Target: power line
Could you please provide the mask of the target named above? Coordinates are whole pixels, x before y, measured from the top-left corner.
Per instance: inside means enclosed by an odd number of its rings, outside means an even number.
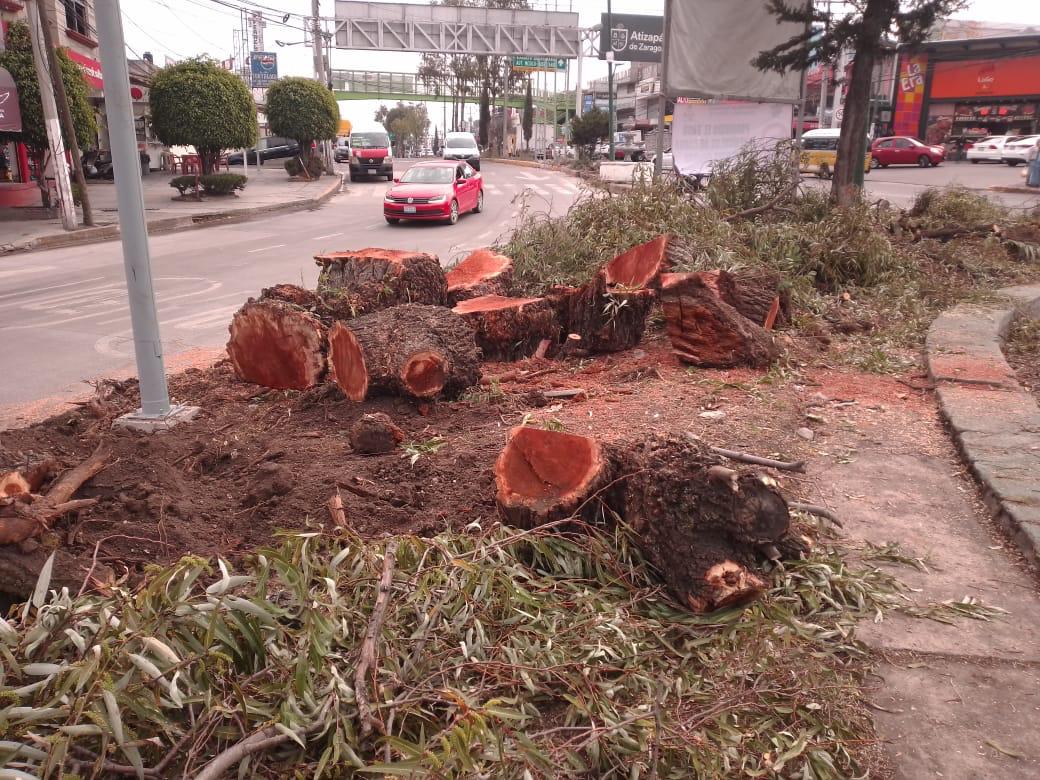
[[[165,44],[158,40],[138,24],[124,11],[122,11],[123,18],[140,31],[145,36],[152,41],[161,49],[168,52],[181,59],[186,59],[185,55],[179,53],[173,50]]]
[[[170,15],[175,17],[180,24],[186,29],[193,33],[201,40],[205,43],[216,48],[217,51],[222,51],[226,48],[221,45],[215,44],[210,40],[198,34],[196,30],[191,27],[177,15],[165,0],[155,0],[161,5],[169,11]]]

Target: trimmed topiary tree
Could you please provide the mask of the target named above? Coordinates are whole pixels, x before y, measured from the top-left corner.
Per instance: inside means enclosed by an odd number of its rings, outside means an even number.
[[[338,106],[332,92],[315,80],[298,77],[285,77],[274,82],[268,89],[266,102],[269,127],[274,135],[290,138],[299,142],[302,157],[306,164],[312,154],[311,145],[316,141],[331,140],[336,137],[340,115]]]
[[[18,89],[19,101],[23,130],[19,133],[0,133],[0,141],[24,142],[37,170],[43,170],[45,158],[49,149],[44,120],[38,78],[34,67],[29,29],[25,22],[13,22],[8,30],[5,50],[0,53],[0,67],[6,68],[11,74]],[[89,101],[89,89],[79,67],[68,58],[64,49],[60,48],[56,51],[73,119],[77,142],[83,149],[96,147],[97,127],[95,115]],[[44,181],[40,183],[43,206],[49,206],[49,194]],[[70,140],[65,136],[66,146]]]
[[[257,140],[256,108],[250,91],[239,77],[210,61],[197,59],[184,61],[160,70],[153,78],[149,99],[152,125],[156,134],[165,145],[192,145],[199,155],[204,175],[214,172],[221,154],[226,150],[251,147]]]

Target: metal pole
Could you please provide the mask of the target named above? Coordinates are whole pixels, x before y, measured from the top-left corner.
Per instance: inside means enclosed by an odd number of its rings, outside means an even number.
[[[108,122],[129,303],[141,399],[141,417],[163,418],[171,412],[151,273],[142,181],[139,168],[119,0],[106,0],[95,5],[96,23],[104,84],[104,97]]]
[[[576,87],[575,106],[575,115],[581,118],[583,111],[582,105],[583,101],[582,72],[584,54],[584,38],[579,43],[579,55],[577,59]]]
[[[609,119],[608,123],[609,141],[609,161],[613,162],[615,158],[615,118],[614,95],[614,72],[613,49],[611,42],[612,17],[611,0],[607,0],[607,40],[610,47],[607,54],[608,60],[608,105]]]
[[[660,178],[663,171],[665,117],[667,110],[667,98],[665,94],[664,69],[667,41],[666,34],[662,39],[662,55],[658,73],[659,81],[659,109],[657,133],[657,146],[654,170],[654,177]],[[667,31],[668,17],[668,9],[669,3],[665,1],[662,23],[662,29]]]
[[[56,104],[65,135],[68,139],[72,162],[72,170],[76,183],[80,190],[80,198],[84,224],[89,227],[95,225],[85,179],[83,172],[81,155],[59,61],[55,55],[49,55],[48,59]],[[45,52],[56,52],[51,26],[41,15],[41,29]],[[30,16],[36,13],[32,8],[37,5],[33,1],[30,5]]]
[[[54,94],[51,88],[50,70],[48,66],[48,50],[42,38],[41,27],[43,23],[37,5],[30,5],[27,14],[29,24],[34,63],[37,75],[45,123],[46,133],[53,162],[58,197],[64,229],[71,230],[77,228],[77,218],[71,188],[63,138],[59,122]],[[38,173],[43,179],[43,184],[46,189],[46,172],[42,170]],[[136,138],[134,145],[136,154]]]

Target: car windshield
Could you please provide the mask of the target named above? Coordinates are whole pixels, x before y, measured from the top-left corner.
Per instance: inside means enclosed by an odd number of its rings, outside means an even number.
[[[414,167],[406,171],[400,180],[403,183],[449,184],[454,180],[455,169],[453,167],[439,166],[432,166],[428,167]]]
[[[474,140],[462,137],[457,138],[448,138],[446,141],[446,148],[475,148]]]
[[[365,149],[374,148],[386,148],[390,145],[387,133],[372,132],[374,133],[359,133],[350,135],[350,145],[355,148]]]

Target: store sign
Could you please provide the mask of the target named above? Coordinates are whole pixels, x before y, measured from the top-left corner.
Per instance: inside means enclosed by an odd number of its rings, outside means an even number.
[[[12,76],[6,69],[0,67],[0,132],[7,132],[16,133],[22,131],[22,126],[17,89]]]
[[[540,71],[557,72],[564,72],[567,68],[567,60],[563,58],[514,56],[512,59],[512,68],[514,71],[527,72],[536,72]]]
[[[1025,57],[1012,57],[988,60],[978,60],[935,63],[930,95],[933,99],[948,98],[991,97],[1013,97],[1037,94],[1040,89],[1038,78],[1040,71],[1040,55]]]
[[[250,52],[250,61],[251,86],[255,88],[267,87],[278,78],[276,53],[270,52]]]
[[[64,49],[69,58],[79,66],[89,87],[96,90],[103,90],[103,76],[100,62],[84,55],[72,49]]]
[[[612,52],[614,61],[661,62],[663,46],[663,20],[661,16],[625,14],[611,14],[609,24],[607,14],[602,14],[599,59],[607,59],[607,52]]]

